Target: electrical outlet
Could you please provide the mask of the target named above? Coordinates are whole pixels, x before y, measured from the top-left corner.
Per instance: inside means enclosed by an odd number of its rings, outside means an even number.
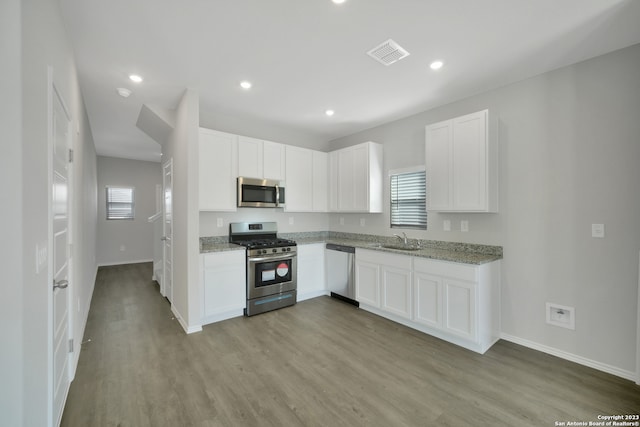
[[[443,230],[446,231],[451,231],[451,220],[444,220],[443,225]]]
[[[462,220],[460,223],[460,228],[462,232],[468,232],[469,230],[469,224],[468,220]]]
[[[217,227],[223,227],[223,218],[217,218]]]
[[[124,245],[120,245],[120,248],[119,248],[121,252],[124,252],[126,250],[126,246]]]
[[[294,223],[294,217],[289,217],[288,220],[289,225],[293,225]]]
[[[366,222],[365,218],[360,218],[360,226],[363,227],[365,226]]]
[[[344,217],[340,217],[339,220],[339,224],[342,226],[346,225],[345,224]]]
[[[575,308],[552,303],[546,303],[546,322],[549,324],[573,330],[575,330]]]
[[[604,224],[592,224],[592,237],[595,238],[604,238],[605,236],[605,228]]]

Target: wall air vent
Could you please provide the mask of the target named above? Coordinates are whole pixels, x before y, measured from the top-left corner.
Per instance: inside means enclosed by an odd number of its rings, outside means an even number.
[[[391,38],[378,46],[374,48],[367,52],[369,56],[386,66],[388,66],[409,55],[409,53],[395,42]]]

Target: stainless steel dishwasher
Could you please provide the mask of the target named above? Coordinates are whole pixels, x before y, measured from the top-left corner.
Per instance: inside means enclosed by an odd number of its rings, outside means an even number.
[[[355,295],[355,248],[352,247],[326,243],[326,259],[328,288],[332,297],[342,300],[358,307],[359,305]]]

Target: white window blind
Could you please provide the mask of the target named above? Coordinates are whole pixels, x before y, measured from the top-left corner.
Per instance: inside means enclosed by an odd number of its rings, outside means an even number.
[[[391,228],[404,228],[427,229],[426,192],[426,181],[425,170],[397,173],[392,173],[390,176],[391,198]]]
[[[130,220],[134,219],[134,188],[126,187],[109,187],[106,188],[106,204],[107,220],[131,219]]]

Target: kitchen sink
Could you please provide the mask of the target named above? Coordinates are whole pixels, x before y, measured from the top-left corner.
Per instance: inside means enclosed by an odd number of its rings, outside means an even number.
[[[409,251],[413,251],[423,249],[419,246],[413,245],[389,244],[382,244],[384,245],[380,245],[380,247],[389,249],[402,250]]]

